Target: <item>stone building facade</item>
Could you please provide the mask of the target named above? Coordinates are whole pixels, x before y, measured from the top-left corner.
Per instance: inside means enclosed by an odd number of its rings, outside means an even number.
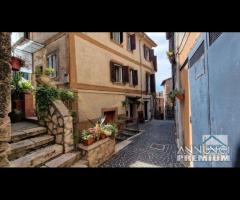
[[[45,47],[33,54],[33,71],[37,69],[43,69],[47,67],[55,68],[55,72],[52,76],[52,80],[60,87],[69,88],[73,90],[77,93],[78,98],[74,108],[78,114],[78,118],[77,125],[79,130],[92,126],[90,121],[95,122],[101,115],[105,115],[108,121],[114,121],[120,116],[124,116],[129,119],[136,119],[141,113],[147,121],[152,118],[154,113],[153,100],[153,93],[155,93],[155,73],[157,70],[157,59],[152,48],[157,46],[144,32],[104,32],[100,33],[94,32],[31,32],[29,36],[31,40],[43,44]],[[123,102],[128,102],[127,106],[123,106]]]

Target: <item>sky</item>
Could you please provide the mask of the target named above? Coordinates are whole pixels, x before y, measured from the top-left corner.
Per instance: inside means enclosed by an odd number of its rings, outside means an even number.
[[[166,39],[166,33],[164,32],[147,32],[147,34],[158,46],[155,48],[154,49],[155,54],[157,57],[158,70],[156,74],[156,89],[158,92],[163,90],[162,89],[161,82],[166,79],[170,77],[171,77],[171,65],[167,57],[166,53],[168,50],[168,42]]]

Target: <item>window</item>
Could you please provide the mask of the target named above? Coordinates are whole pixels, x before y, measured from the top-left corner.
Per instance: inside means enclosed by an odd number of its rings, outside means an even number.
[[[127,39],[127,47],[128,51],[132,51],[131,46],[131,38],[130,34],[128,34]]]
[[[127,37],[127,47],[128,51],[132,51],[136,49],[136,41],[135,34],[128,34]]]
[[[148,61],[153,61],[154,57],[154,51],[155,50],[151,49],[144,44],[143,46],[144,52],[144,58]]]
[[[110,79],[112,82],[123,83],[124,83],[124,84],[129,82],[129,67],[127,66],[123,66],[120,64],[115,63],[112,61],[110,61]]]
[[[123,70],[122,66],[115,64],[116,70],[115,69],[116,77],[116,82],[122,83],[123,81],[123,77],[122,79],[123,75]]]
[[[129,84],[132,85],[133,85],[133,69],[130,69],[130,73]]]
[[[149,48],[145,46],[144,51],[145,59],[149,61]]]
[[[137,70],[131,69],[129,71],[129,85],[136,86],[134,85],[138,85],[138,75]]]
[[[123,32],[111,32],[111,39],[117,43],[120,44],[122,44],[123,40]]]
[[[57,69],[58,71],[57,62],[57,57],[56,53],[52,54],[51,54],[47,57],[48,67],[53,69],[55,71],[49,76],[53,78],[57,77]]]

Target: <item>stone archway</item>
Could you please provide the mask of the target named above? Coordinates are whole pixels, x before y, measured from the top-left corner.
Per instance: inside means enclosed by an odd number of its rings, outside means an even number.
[[[0,32],[0,167],[9,167],[10,165],[9,160],[8,162],[7,154],[10,149],[10,146],[8,142],[10,141],[11,137],[11,123],[8,114],[10,112],[11,90],[11,68],[8,62],[9,62],[11,54],[11,45],[10,32]]]

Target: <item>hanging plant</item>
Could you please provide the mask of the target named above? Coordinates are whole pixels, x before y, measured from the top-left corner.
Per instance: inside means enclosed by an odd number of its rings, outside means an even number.
[[[166,53],[168,58],[171,64],[175,64],[176,63],[175,56],[174,52],[173,51],[169,51],[167,52]]]
[[[17,71],[21,69],[19,68],[25,65],[25,61],[17,57],[13,56],[12,56],[10,61],[11,67],[12,65],[12,70],[16,70]]]
[[[184,100],[184,92],[181,88],[178,90],[176,89],[172,91],[168,94],[168,96],[171,100],[173,103],[175,100],[175,98],[177,98],[181,101]]]

